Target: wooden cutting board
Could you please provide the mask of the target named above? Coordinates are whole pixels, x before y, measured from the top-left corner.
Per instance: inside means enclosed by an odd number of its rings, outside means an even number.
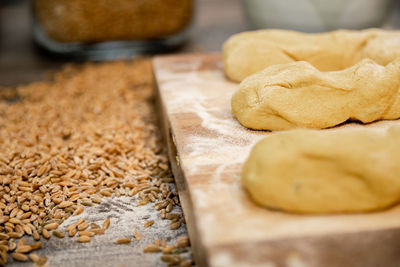
[[[240,184],[240,173],[242,165],[254,143],[269,134],[269,132],[248,130],[239,124],[232,115],[230,105],[231,94],[237,89],[238,85],[227,80],[223,73],[220,54],[213,54],[194,54],[158,57],[154,59],[154,71],[158,86],[158,102],[170,157],[197,262],[198,266],[266,266],[270,267],[287,266],[291,267],[316,266],[358,266],[363,267],[374,266],[400,266],[400,205],[385,211],[367,214],[317,215],[299,215],[270,210],[255,205]],[[360,127],[369,127],[381,131],[394,124],[400,124],[400,121],[382,121],[364,126],[359,124],[346,124],[328,131],[346,131]]]

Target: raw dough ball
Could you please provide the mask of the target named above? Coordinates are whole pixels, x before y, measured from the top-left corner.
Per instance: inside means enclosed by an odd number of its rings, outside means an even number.
[[[341,30],[327,33],[317,34],[310,34],[281,30],[262,30],[242,33],[234,35],[226,41],[223,47],[223,53],[224,69],[227,76],[234,81],[241,81],[248,76],[269,66],[276,64],[281,64],[299,61],[307,61],[321,71],[330,71],[341,70],[350,67],[364,58],[370,58],[380,64],[385,65],[400,56],[400,31],[387,31],[375,29],[368,29],[370,30],[358,31]]]
[[[286,132],[274,133],[259,142],[254,146],[248,159],[243,168],[242,177],[242,182],[254,201],[263,206],[292,212],[311,213],[360,212],[382,209],[395,204],[400,200],[400,127],[393,127],[383,134],[370,129],[337,131],[295,130]]]
[[[382,119],[396,119],[400,117],[400,58],[384,67],[366,58],[352,67],[341,71],[331,72],[321,72],[305,61],[271,66],[247,78],[241,83],[239,88],[234,94],[231,101],[232,111],[240,123],[249,128],[267,130],[284,130],[297,127],[316,128],[325,128],[334,126],[349,120],[356,120],[366,123]]]

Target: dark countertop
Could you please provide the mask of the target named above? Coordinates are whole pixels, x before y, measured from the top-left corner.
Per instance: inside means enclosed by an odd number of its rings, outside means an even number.
[[[68,61],[59,59],[46,55],[37,48],[33,42],[31,32],[31,20],[28,0],[3,0],[0,4],[0,86],[12,86],[46,78],[46,73],[57,70]],[[232,34],[249,29],[245,21],[241,8],[241,0],[197,0],[195,20],[188,43],[176,53],[198,52],[205,51],[219,51],[223,42]],[[400,1],[397,1],[397,6],[395,11],[388,19],[385,28],[400,28]]]
[[[55,58],[45,54],[37,48],[33,42],[31,32],[31,22],[29,6],[29,1],[25,0],[12,1],[8,0],[6,5],[0,8],[0,86],[12,86],[46,78],[46,73],[57,70],[68,61]],[[247,29],[245,21],[241,12],[240,4],[240,0],[198,0],[197,3],[195,22],[191,32],[190,40],[182,49],[176,52],[182,53],[184,52],[203,51],[218,51],[223,41],[233,34]]]

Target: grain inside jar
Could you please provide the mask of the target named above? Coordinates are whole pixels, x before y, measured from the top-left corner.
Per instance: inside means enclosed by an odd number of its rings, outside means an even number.
[[[193,0],[90,0],[34,0],[34,8],[35,18],[40,26],[48,36],[55,41],[68,43],[72,42],[87,43],[122,40],[148,40],[172,36],[181,32],[187,27],[191,20],[193,11]]]

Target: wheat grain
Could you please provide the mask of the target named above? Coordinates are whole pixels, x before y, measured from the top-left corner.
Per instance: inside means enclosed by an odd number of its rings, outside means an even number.
[[[144,224],[144,227],[148,228],[149,227],[153,225],[154,224],[154,220],[148,220],[150,221],[146,221]]]
[[[79,231],[78,234],[80,236],[87,236],[91,237],[95,235],[95,233],[91,231]]]
[[[182,260],[179,264],[180,267],[189,267],[193,265],[193,260],[189,259],[186,259]]]
[[[181,226],[181,222],[179,221],[175,221],[177,222],[172,222],[170,225],[170,229],[172,230],[176,230],[177,229]]]
[[[174,265],[178,264],[181,260],[181,259],[179,255],[171,255],[165,254],[161,256],[161,260],[163,261],[171,264]]]
[[[141,236],[139,232],[135,231],[134,230],[134,235],[135,239],[139,241],[140,239],[141,241]]]
[[[106,218],[103,224],[103,228],[106,229],[108,229],[110,225],[110,218]]]
[[[40,256],[37,254],[35,253],[31,253],[30,252],[29,257],[33,262],[38,262],[40,260]]]
[[[51,239],[49,238],[51,237],[49,231],[48,233],[47,229],[43,229],[42,232],[43,237],[47,239]]]
[[[55,222],[54,223],[50,223],[45,225],[44,228],[44,229],[49,230],[53,230],[58,228],[59,224]]]
[[[97,235],[103,235],[105,231],[105,230],[104,228],[101,228],[97,229],[92,229],[88,231],[95,233],[93,234]]]
[[[189,246],[190,245],[188,236],[184,235],[185,236],[179,236],[177,240],[176,246],[180,248],[184,248]]]
[[[173,246],[167,246],[163,248],[162,251],[164,254],[168,254],[172,253],[175,249],[177,247]]]
[[[151,245],[147,245],[143,250],[143,252],[148,253],[160,252],[161,250],[161,248],[153,244],[149,244]]]
[[[11,254],[13,259],[17,261],[27,261],[28,257],[25,255],[21,253],[19,253],[15,252]]]
[[[87,236],[81,236],[76,239],[78,243],[79,242],[84,243],[89,242],[91,241],[91,237]]]
[[[64,238],[65,237],[64,233],[60,232],[62,231],[55,230],[51,233],[53,233],[53,235],[59,238]]]
[[[8,251],[14,251],[16,249],[17,245],[15,242],[10,240],[10,242],[8,244]]]
[[[9,235],[8,235],[4,233],[0,233],[0,240],[9,239]]]
[[[118,244],[129,244],[131,241],[131,239],[127,238],[119,238],[115,240],[115,243]]]
[[[18,246],[16,250],[17,253],[26,253],[31,251],[32,250],[31,246],[27,245],[22,245],[24,246]]]
[[[39,241],[40,242],[36,242],[30,245],[31,249],[33,250],[37,250],[41,248],[42,247],[42,243]]]
[[[78,224],[77,228],[79,231],[83,231],[87,229],[88,228],[90,224],[88,222],[84,222],[80,224]]]

